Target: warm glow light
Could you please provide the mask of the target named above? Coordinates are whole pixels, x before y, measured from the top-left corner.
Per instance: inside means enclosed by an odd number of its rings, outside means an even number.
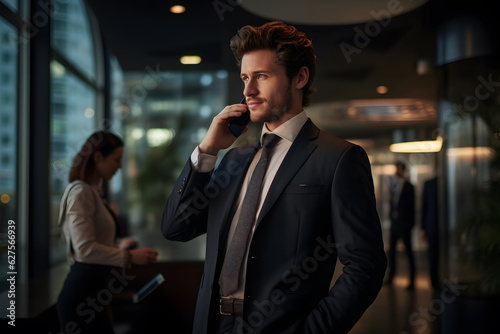
[[[189,65],[198,64],[201,62],[201,57],[194,55],[187,55],[182,57],[181,56],[180,62],[185,65]]]
[[[388,92],[388,88],[385,86],[378,86],[376,89],[377,93],[382,94],[386,94]]]
[[[0,201],[5,204],[8,204],[9,203],[11,198],[10,197],[10,196],[6,194],[2,194],[0,198]]]
[[[440,152],[442,145],[442,139],[443,138],[439,137],[435,140],[431,141],[422,141],[404,142],[392,144],[389,148],[391,152],[398,153],[425,153]]]
[[[388,164],[384,165],[374,165],[373,167],[373,171],[374,171],[376,175],[394,175],[396,171],[396,168],[394,164]]]
[[[355,107],[349,107],[347,110],[347,112],[348,116],[353,117],[355,117],[356,116],[358,111],[357,110]]]
[[[170,8],[171,13],[178,14],[184,13],[186,9],[184,6],[180,5],[175,5]]]
[[[454,158],[458,160],[470,160],[474,159],[479,160],[490,160],[494,157],[495,153],[493,149],[489,147],[458,147],[456,148],[450,148],[446,150],[447,156],[451,158]]]

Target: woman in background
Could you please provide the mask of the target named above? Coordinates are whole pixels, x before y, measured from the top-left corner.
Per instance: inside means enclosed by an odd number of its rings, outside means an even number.
[[[108,131],[97,131],[89,137],[74,160],[70,172],[68,185],[62,197],[58,222],[61,226],[66,245],[66,252],[70,270],[58,299],[57,308],[61,333],[113,333],[113,326],[106,307],[111,301],[113,293],[122,290],[128,276],[124,276],[124,269],[111,270],[116,267],[130,268],[132,264],[144,265],[155,262],[158,252],[150,248],[127,250],[130,246],[134,246],[134,242],[131,238],[124,239],[122,243],[118,243],[116,238],[118,226],[117,213],[110,208],[103,196],[101,185],[103,180],[110,180],[120,167],[123,151],[123,140]]]

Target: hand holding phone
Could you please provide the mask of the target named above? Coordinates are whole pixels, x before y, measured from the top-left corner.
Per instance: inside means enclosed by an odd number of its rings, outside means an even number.
[[[229,128],[235,137],[239,137],[244,130],[250,120],[250,112],[247,108],[247,111],[245,112],[240,116],[236,117],[232,117],[229,122]],[[244,98],[240,101],[240,104],[246,104],[246,97],[242,97]]]

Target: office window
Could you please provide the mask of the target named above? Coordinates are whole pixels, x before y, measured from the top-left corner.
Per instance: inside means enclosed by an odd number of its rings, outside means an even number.
[[[18,0],[1,0],[0,2],[4,3],[5,5],[13,11],[16,12],[18,11]]]
[[[122,107],[119,97],[124,94],[125,90],[124,74],[116,57],[112,56],[110,59],[110,76],[111,98],[111,114],[109,115],[111,119],[105,121],[111,121],[106,125],[110,125],[110,130],[122,137],[123,137],[122,120],[128,116],[128,109]],[[122,194],[124,188],[121,170],[119,170],[115,176],[111,179],[110,186],[112,192],[112,196],[111,200],[115,202],[120,206],[123,206],[121,192]],[[126,158],[127,153],[125,150],[123,162]]]
[[[11,139],[8,135],[2,135],[1,140],[2,147],[6,147],[10,143]]]
[[[7,72],[5,72],[1,74],[1,81],[3,85],[8,85],[10,80],[11,80],[11,74]]]
[[[2,55],[2,63],[6,64],[10,63],[12,56],[9,52],[3,52]]]
[[[11,103],[12,99],[12,97],[10,95],[4,94],[1,99],[2,103],[3,104],[7,104]]]
[[[1,162],[1,166],[7,166],[11,164],[11,159],[10,155],[4,154],[6,155],[2,155],[0,160]]]
[[[70,72],[59,64],[50,68],[58,68],[51,71],[51,157],[50,161],[51,169],[51,232],[51,256],[53,261],[61,260],[64,254],[57,221],[61,196],[68,183],[69,171],[74,157],[90,134],[96,130],[95,114],[96,104],[96,94],[93,89],[78,79]]]
[[[84,1],[80,0],[75,0],[64,3],[58,3],[58,10],[52,18],[51,35],[51,40],[52,48],[64,56],[67,60],[87,77],[92,80],[96,79],[96,63],[94,45],[90,24]]]
[[[16,118],[18,105],[16,98],[4,98],[10,96],[14,97],[18,95],[17,80],[17,49],[10,43],[2,43],[0,45],[0,53],[3,59],[9,58],[9,62],[0,61],[0,71],[2,79],[2,84],[0,84],[0,96],[2,96],[0,123],[1,143],[0,147],[1,151],[0,162],[0,269],[0,291],[5,290],[6,285],[7,261],[6,245],[8,240],[7,237],[7,221],[10,219],[16,219],[17,209],[17,189],[16,185],[18,168],[17,161],[17,129],[13,122]],[[12,36],[17,34],[17,29],[0,17],[0,36]]]
[[[97,98],[98,91],[96,82],[99,75],[96,69],[96,63],[101,60],[96,59],[96,53],[88,11],[83,0],[75,0],[70,2],[58,3],[58,12],[52,16],[51,35],[51,46],[57,55],[50,63],[51,82],[50,131],[51,135],[50,178],[50,264],[56,264],[65,261],[65,244],[60,235],[60,228],[57,223],[61,197],[68,183],[69,172],[74,158],[86,140],[97,128],[103,122],[99,117]]]
[[[2,126],[6,126],[10,124],[11,116],[12,115],[5,114],[1,116],[1,122]],[[6,102],[6,101],[7,100],[3,101]]]

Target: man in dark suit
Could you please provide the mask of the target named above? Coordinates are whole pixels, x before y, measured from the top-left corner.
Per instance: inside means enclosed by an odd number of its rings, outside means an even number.
[[[424,183],[422,197],[422,210],[421,225],[423,234],[423,238],[427,241],[428,247],[428,256],[431,285],[435,291],[439,291],[440,287],[439,278],[439,239],[438,216],[438,177],[437,176],[428,180]]]
[[[386,262],[369,161],[362,148],[318,129],[302,110],[309,103],[316,59],[311,42],[304,33],[280,22],[272,22],[259,27],[244,26],[231,41],[231,47],[240,68],[247,105],[237,104],[227,106],[214,118],[204,139],[193,152],[168,199],[162,218],[162,233],[169,240],[186,241],[206,233],[207,240],[205,264],[198,295],[193,333],[348,333],[380,291],[386,267]],[[263,122],[261,141],[266,148],[262,150],[260,143],[230,149],[214,171],[218,152],[232,145],[236,139],[228,128],[229,119],[250,111],[251,122]],[[270,152],[260,192],[257,196],[247,195],[254,192],[254,174],[260,174],[261,156],[266,156]],[[337,257],[343,265],[343,272],[331,288]],[[240,228],[249,216],[251,222],[245,242],[241,241]],[[256,197],[258,202],[250,215],[246,204]],[[277,135],[277,145],[268,148],[267,140]],[[234,260],[233,256],[242,251],[244,260]]]
[[[415,200],[414,187],[406,178],[407,168],[405,163],[401,161],[395,163],[396,169],[396,173],[390,180],[390,215],[391,221],[390,238],[390,242],[388,254],[389,262],[389,270],[388,277],[385,283],[391,285],[396,271],[396,248],[398,240],[402,240],[404,244],[409,266],[409,284],[406,290],[414,290],[415,266],[411,240],[411,232],[415,222]]]

